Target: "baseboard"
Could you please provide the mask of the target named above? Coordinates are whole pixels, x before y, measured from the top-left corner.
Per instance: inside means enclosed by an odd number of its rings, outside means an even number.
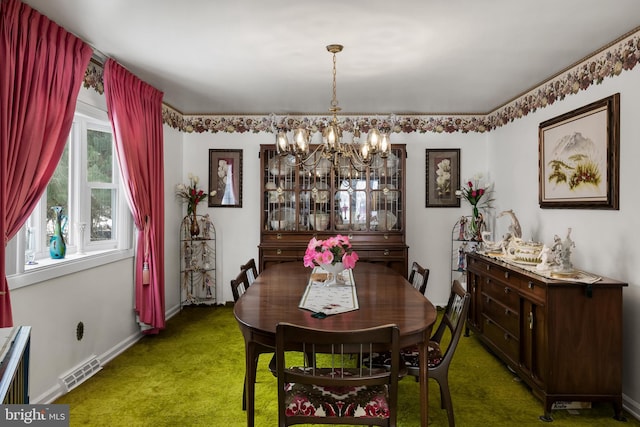
[[[628,396],[623,393],[622,397],[623,399],[623,406],[624,410],[635,418],[635,419],[640,420],[640,404],[637,402],[633,400]]]
[[[102,365],[106,365],[106,364],[138,342],[144,335],[140,332],[136,332],[125,339],[98,357]],[[64,387],[58,383],[39,396],[30,398],[30,403],[35,404],[50,404],[67,392]],[[165,312],[165,317],[167,320],[180,312],[180,305],[175,305]],[[73,371],[82,365],[70,370]]]

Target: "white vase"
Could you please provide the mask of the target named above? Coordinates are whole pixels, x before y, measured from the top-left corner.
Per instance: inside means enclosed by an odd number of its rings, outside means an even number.
[[[324,286],[331,286],[344,285],[345,283],[341,273],[345,270],[345,268],[342,262],[332,264],[320,264],[321,268],[331,275],[324,283]]]

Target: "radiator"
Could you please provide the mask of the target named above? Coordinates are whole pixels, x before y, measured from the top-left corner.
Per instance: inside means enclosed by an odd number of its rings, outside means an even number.
[[[4,404],[29,404],[29,367],[30,345],[30,337],[31,327],[27,326],[21,326],[12,328],[2,328],[2,336],[4,340],[0,353],[0,400]]]

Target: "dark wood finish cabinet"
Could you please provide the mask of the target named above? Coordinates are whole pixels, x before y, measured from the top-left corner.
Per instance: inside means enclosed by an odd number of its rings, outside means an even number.
[[[367,167],[355,167],[346,159],[339,159],[335,166],[331,160],[319,157],[314,161],[309,161],[300,169],[293,156],[281,156],[276,153],[275,145],[262,145],[260,150],[261,166],[261,236],[259,248],[259,265],[261,271],[276,263],[291,261],[302,261],[307,246],[312,236],[320,239],[339,234],[348,236],[361,261],[384,264],[406,277],[408,269],[408,249],[405,239],[405,146],[394,144],[390,155],[386,158],[375,157]]]
[[[559,401],[607,401],[613,404],[616,418],[622,419],[622,300],[624,283],[604,277],[594,284],[549,279],[508,263],[475,253],[467,255],[467,286],[472,296],[472,306],[469,312],[467,327],[475,332],[483,343],[512,369],[531,389],[534,395],[544,402],[544,418],[550,420],[553,403]]]

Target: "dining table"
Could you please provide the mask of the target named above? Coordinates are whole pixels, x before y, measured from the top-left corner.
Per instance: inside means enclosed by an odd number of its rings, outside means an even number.
[[[287,262],[272,265],[260,272],[257,278],[235,304],[234,313],[245,342],[246,373],[245,377],[247,426],[254,427],[255,384],[258,350],[266,347],[275,348],[276,327],[280,321],[328,331],[342,331],[375,327],[387,324],[395,324],[399,328],[401,348],[419,346],[419,366],[427,366],[428,343],[437,315],[435,306],[408,282],[406,278],[382,264],[358,262],[351,272],[357,296],[357,309],[343,313],[324,316],[307,309],[300,308],[301,299],[310,284],[312,270],[303,266],[303,262]],[[419,378],[420,388],[420,412],[421,426],[426,427],[428,423],[428,369],[421,369]]]

